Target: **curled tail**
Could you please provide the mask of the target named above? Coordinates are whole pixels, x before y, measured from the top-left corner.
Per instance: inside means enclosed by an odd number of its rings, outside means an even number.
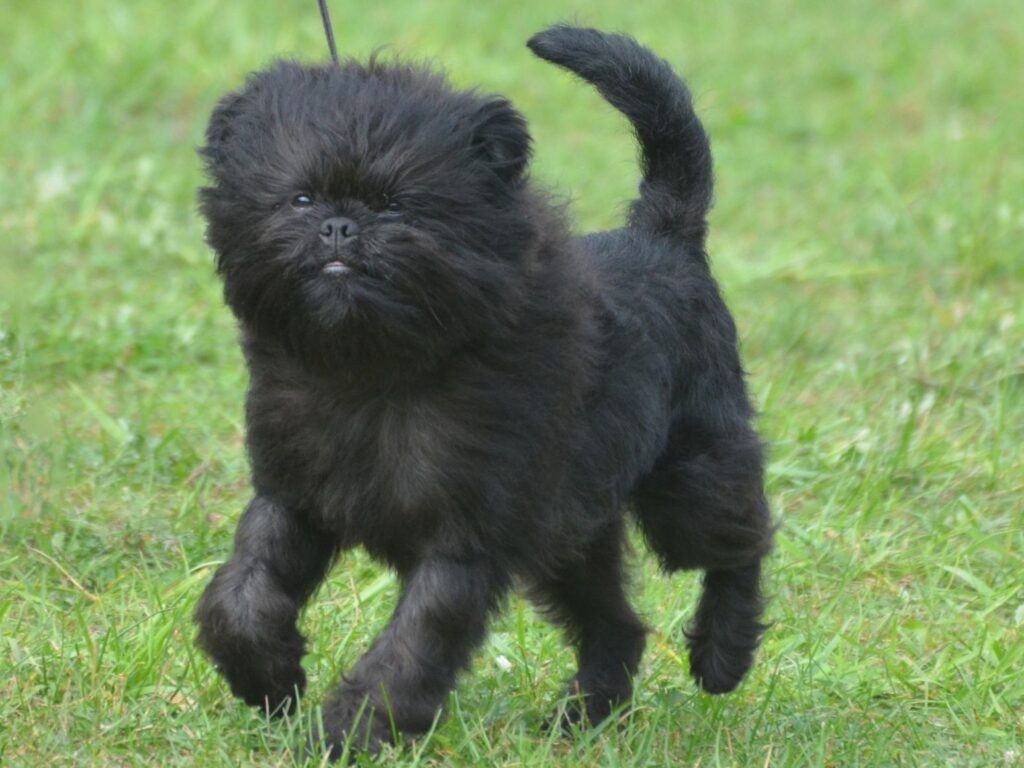
[[[640,146],[643,175],[639,198],[632,205],[629,223],[631,227],[702,246],[706,235],[706,215],[712,201],[713,187],[712,163],[709,139],[693,109],[690,91],[667,63],[629,37],[557,24],[533,36],[527,44],[534,54],[571,71],[595,86],[607,101],[631,121]]]

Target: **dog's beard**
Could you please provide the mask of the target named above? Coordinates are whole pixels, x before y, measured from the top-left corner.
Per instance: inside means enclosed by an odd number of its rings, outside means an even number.
[[[364,236],[351,246],[325,252],[314,250],[312,256],[305,252],[292,262],[301,265],[297,286],[303,314],[314,324],[326,332],[345,332],[347,326],[354,333],[361,324],[387,331],[396,336],[407,336],[427,325],[443,330],[445,325],[439,313],[445,310],[439,304],[441,296],[431,296],[453,282],[443,271],[444,261],[437,256],[437,244],[429,237],[406,228],[384,227],[369,236]]]
[[[243,264],[222,264],[228,300],[245,325],[260,337],[278,339],[292,351],[315,364],[387,361],[431,363],[481,333],[508,314],[514,281],[510,266],[452,243],[443,243],[430,233],[404,224],[386,223],[362,234],[352,244],[332,251],[309,238],[291,239],[286,233],[269,231],[261,241],[262,257],[246,259]]]

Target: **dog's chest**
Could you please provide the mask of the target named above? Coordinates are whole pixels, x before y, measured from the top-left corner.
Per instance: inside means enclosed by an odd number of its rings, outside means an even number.
[[[360,526],[377,527],[418,518],[419,523],[443,491],[444,467],[452,461],[451,441],[446,438],[445,417],[426,400],[397,401],[386,398],[347,398],[300,385],[253,388],[248,405],[249,441],[255,484],[265,486],[292,506],[303,508],[329,523],[343,523],[347,529]]]

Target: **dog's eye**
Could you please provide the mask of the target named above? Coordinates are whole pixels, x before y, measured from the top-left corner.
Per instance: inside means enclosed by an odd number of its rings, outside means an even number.
[[[401,213],[402,208],[398,201],[391,197],[390,195],[384,194],[381,200],[381,210],[386,213],[393,214]]]
[[[301,193],[292,198],[291,205],[296,208],[303,208],[313,205],[313,199],[309,194]]]

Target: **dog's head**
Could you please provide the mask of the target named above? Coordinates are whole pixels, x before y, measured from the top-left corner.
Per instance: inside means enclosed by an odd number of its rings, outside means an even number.
[[[504,99],[453,90],[442,77],[421,68],[372,62],[314,67],[282,62],[250,77],[244,88],[223,98],[210,118],[203,154],[211,184],[200,191],[201,209],[208,222],[207,237],[216,254],[228,304],[251,334],[276,336],[294,348],[320,357],[334,350],[386,356],[402,351],[433,356],[467,341],[509,313],[533,230],[522,192],[531,143],[524,118]]]

